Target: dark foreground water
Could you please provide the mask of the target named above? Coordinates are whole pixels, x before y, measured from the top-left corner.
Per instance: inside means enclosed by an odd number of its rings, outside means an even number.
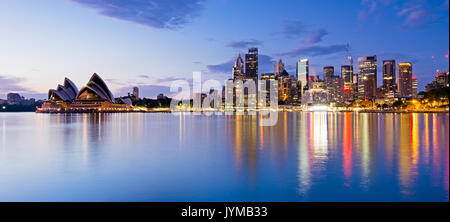
[[[110,114],[62,114],[0,113],[0,201],[449,201],[449,115],[425,114],[368,114],[346,113],[279,113],[278,123],[272,127],[259,126],[258,116],[231,116],[181,115],[148,113]]]

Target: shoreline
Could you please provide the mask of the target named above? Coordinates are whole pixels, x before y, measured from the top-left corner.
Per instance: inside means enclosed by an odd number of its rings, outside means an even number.
[[[281,109],[276,112],[294,112],[303,113],[301,112],[310,113],[318,112],[337,113],[349,112],[364,113],[392,113],[396,114],[407,113],[433,114],[450,114],[449,111],[428,111],[422,110],[414,111],[406,110],[408,111],[396,110],[391,110],[387,111],[383,110],[366,110],[352,111],[348,110],[332,111],[312,111],[290,110],[285,110]],[[63,112],[59,111],[51,112],[47,112],[25,111],[4,111],[0,112],[1,113],[32,113],[57,114],[88,113],[142,113],[173,113],[169,110],[151,110],[147,111],[136,111],[126,112],[128,111],[115,112],[111,111],[111,112],[104,111],[106,112]],[[178,111],[181,113],[192,113],[192,111],[186,112],[188,111]],[[203,111],[200,113],[209,113],[214,111]],[[257,110],[254,112],[259,112],[263,110]],[[226,111],[219,111],[219,113],[223,113]],[[234,110],[233,113],[237,113]]]

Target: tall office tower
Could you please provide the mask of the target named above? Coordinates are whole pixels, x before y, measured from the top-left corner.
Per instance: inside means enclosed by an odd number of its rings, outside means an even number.
[[[412,96],[413,98],[417,98],[418,92],[417,78],[418,77],[414,76],[412,78]]]
[[[363,84],[363,86],[359,86],[358,89],[359,99],[367,99],[374,100],[376,96],[377,82],[377,56],[376,55],[372,56],[358,57],[358,66],[360,78],[360,81],[358,81],[358,84]]]
[[[336,75],[331,75],[333,76],[329,76],[327,82],[326,86],[328,91],[328,101],[330,102],[334,102],[339,103],[344,101],[344,80],[338,76]]]
[[[341,76],[344,82],[343,91],[345,100],[353,100],[353,66],[351,65],[342,65],[341,68]]]
[[[133,94],[136,99],[139,99],[139,88],[137,87],[133,87]]]
[[[275,63],[274,68],[274,73],[276,79],[285,69],[285,64],[281,61],[283,60],[279,59],[278,62]]]
[[[289,90],[291,101],[290,99],[291,104],[295,104],[300,103],[301,95],[301,94],[298,89],[300,86],[301,88],[301,83],[295,78],[296,77],[292,75],[290,76],[291,84]]]
[[[395,73],[396,73],[395,60],[383,60],[383,86],[384,96],[391,99],[394,98],[395,93],[396,89],[396,81],[395,83],[396,78]]]
[[[309,88],[308,80],[309,78],[309,60],[307,59],[301,59],[297,62],[296,67],[296,77],[299,82],[297,85],[300,85],[302,89],[298,89],[301,96],[300,97],[303,95],[304,91],[308,90]]]
[[[353,83],[353,66],[349,65],[342,65],[341,68],[341,77],[343,78],[344,82],[345,83],[350,84],[348,83]]]
[[[263,100],[264,98],[260,98],[260,104],[263,105],[270,106],[270,96],[271,98],[270,90],[271,86],[274,90],[277,86],[277,82],[276,82],[274,73],[266,73],[260,75],[260,80],[261,86],[260,93],[265,96],[265,104],[263,103],[264,101]],[[277,100],[275,101],[278,102],[278,94],[277,92],[274,96],[273,94],[273,98]]]
[[[288,74],[286,70],[285,70],[278,76],[277,81],[278,79],[278,101],[283,103],[284,104],[285,104],[291,101],[292,97],[291,96],[291,91],[292,77]]]
[[[398,66],[398,79],[397,77],[398,83],[398,87],[397,91],[398,91],[400,97],[412,97],[412,64],[408,62],[404,63],[399,63]]]
[[[323,73],[325,84],[328,80],[328,79],[332,77],[333,75],[334,77],[334,67],[332,66],[325,66],[323,69]]]
[[[248,79],[254,79],[255,81],[256,82],[258,78],[258,49],[256,48],[250,48],[249,47],[248,52],[245,56],[245,78]]]
[[[333,87],[335,87],[333,79],[334,75],[334,67],[332,66],[326,66],[323,68],[323,72],[325,87],[325,89],[327,89],[329,93],[328,99],[329,101],[333,101],[334,95],[333,93],[335,88]]]
[[[357,99],[362,100],[366,99],[365,98],[365,90],[364,79],[362,74],[358,74],[357,77]]]
[[[233,79],[236,80],[243,80],[244,76],[244,63],[242,58],[240,54],[239,54],[237,59],[236,59],[235,63],[233,67]]]

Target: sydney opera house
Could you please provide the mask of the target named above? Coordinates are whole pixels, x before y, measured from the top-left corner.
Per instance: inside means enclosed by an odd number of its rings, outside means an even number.
[[[49,113],[70,112],[123,112],[144,111],[140,108],[133,107],[130,99],[116,98],[116,100],[104,81],[98,74],[94,73],[86,85],[79,90],[73,82],[66,77],[63,85],[58,85],[56,89],[50,89],[48,93],[48,101],[44,103],[41,107],[37,109],[37,112]]]

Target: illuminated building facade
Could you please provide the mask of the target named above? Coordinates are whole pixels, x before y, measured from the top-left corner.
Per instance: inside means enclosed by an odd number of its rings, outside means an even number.
[[[417,78],[418,77],[414,76],[412,78],[412,96],[413,98],[417,98],[418,92],[418,87]]]
[[[353,67],[350,65],[342,65],[341,68],[341,75],[343,79],[345,84],[350,86],[353,81]]]
[[[334,75],[330,76],[329,75],[327,82],[325,82],[326,88],[328,92],[328,101],[331,102],[340,103],[344,101],[344,80],[338,76]]]
[[[366,56],[358,58],[358,71],[359,75],[358,82],[358,99],[364,100],[365,99],[373,100],[376,98],[377,80],[377,56],[375,55],[373,56]]]
[[[396,67],[395,60],[383,60],[383,85],[384,97],[387,99],[392,99],[394,98],[397,86],[396,85]]]
[[[343,99],[347,101],[349,100],[353,100],[353,74],[353,66],[351,65],[342,65],[341,68],[341,76],[343,80],[344,83],[343,94],[344,92]]]
[[[57,89],[50,89],[48,95],[49,101],[44,103],[41,107],[37,109],[37,112],[119,112],[138,111],[124,100],[115,100],[113,95],[105,83],[98,74],[94,73],[87,84],[87,85],[80,89],[79,91],[73,82],[66,78],[63,85],[58,85]]]
[[[323,69],[323,75],[326,86],[328,81],[333,75],[334,77],[334,67],[332,66],[325,66]]]
[[[328,91],[323,89],[311,89],[306,91],[303,98],[302,99],[302,104],[306,105],[315,104],[327,104],[328,102]]]
[[[404,63],[399,63],[398,66],[398,87],[397,91],[398,91],[400,97],[411,97],[413,96],[412,91],[412,64],[408,62]]]
[[[448,82],[449,74],[449,70],[444,71],[446,72],[438,72],[438,74],[436,76],[436,81],[439,85],[441,87],[448,87],[449,85],[449,80]]]
[[[261,74],[260,78],[260,82],[261,86],[260,91],[261,95],[265,95],[265,104],[266,106],[270,106],[270,87],[274,88],[272,89],[277,89],[278,86],[275,78],[275,74],[273,73],[264,73],[266,74]],[[278,94],[277,94],[273,96],[278,102]],[[263,98],[261,98],[260,104],[264,105],[263,104]]]
[[[137,99],[139,99],[139,88],[137,87],[133,87],[133,96]]]
[[[325,88],[328,92],[328,101],[331,102],[342,102],[343,100],[343,93],[344,83],[343,79],[336,75],[334,75],[334,67],[332,66],[325,66],[323,69]]]
[[[288,74],[286,70],[284,70],[276,79],[278,83],[278,101],[284,104],[293,104],[299,102],[297,86],[297,79],[293,76]]]
[[[242,58],[240,54],[239,54],[237,59],[236,59],[235,63],[233,67],[233,79],[235,80],[240,79],[238,80],[243,80],[244,78],[244,63]]]
[[[439,73],[435,76],[435,80],[425,86],[427,92],[434,89],[438,89],[444,87],[449,87],[449,80],[448,82],[449,76],[449,70],[444,71],[446,72],[437,72]]]
[[[298,89],[301,98],[304,92],[305,91],[309,89],[309,82],[308,84],[309,78],[309,60],[307,59],[301,59],[297,62],[296,67],[296,78],[298,82],[299,80],[299,84],[298,84],[301,88]]]
[[[248,52],[245,56],[245,78],[248,79],[254,79],[255,82],[257,82],[258,74],[258,49],[256,48],[250,48],[249,47]]]
[[[318,80],[311,82],[310,88],[313,89],[325,89],[325,84],[323,80],[318,79]]]
[[[274,65],[274,77],[277,78],[285,69],[285,64],[281,61],[283,60],[279,59],[278,62],[277,61]]]

